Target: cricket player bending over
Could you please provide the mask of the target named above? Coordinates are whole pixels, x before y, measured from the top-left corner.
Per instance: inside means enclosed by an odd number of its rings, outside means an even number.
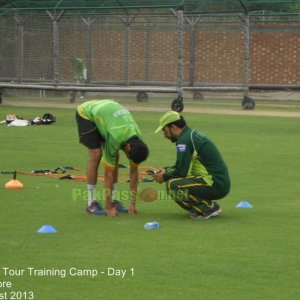
[[[124,208],[119,201],[112,201],[112,192],[117,182],[118,172],[118,168],[119,150],[123,150],[130,162],[129,181],[131,194],[131,198],[128,210],[129,214],[136,214],[136,209],[135,205],[138,182],[138,164],[147,159],[149,152],[147,145],[141,139],[141,133],[135,121],[129,111],[123,106],[113,100],[93,100],[80,104],[77,109],[76,118],[78,127],[80,142],[88,148],[87,186],[88,192],[88,204],[86,208],[86,214],[114,216],[118,215],[118,211],[124,211]],[[101,158],[104,169],[105,210],[101,207],[100,203],[96,201],[96,187],[98,175],[98,168]]]

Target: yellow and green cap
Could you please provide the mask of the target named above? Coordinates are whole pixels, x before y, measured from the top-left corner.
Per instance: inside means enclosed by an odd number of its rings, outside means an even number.
[[[157,133],[162,130],[165,126],[178,120],[180,120],[180,114],[177,112],[173,111],[169,111],[167,112],[161,116],[159,123],[159,127],[156,129],[155,133]]]

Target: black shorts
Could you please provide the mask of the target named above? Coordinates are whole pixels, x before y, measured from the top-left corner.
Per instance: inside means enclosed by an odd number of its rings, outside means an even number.
[[[76,119],[78,128],[79,136],[79,142],[88,148],[91,149],[101,148],[101,144],[106,141],[105,140],[101,135],[98,130],[95,124],[95,123],[83,118],[76,111]]]

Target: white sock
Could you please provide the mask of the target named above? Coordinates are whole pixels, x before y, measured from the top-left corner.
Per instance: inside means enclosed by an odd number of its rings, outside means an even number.
[[[96,200],[96,185],[87,184],[88,198],[88,205],[89,205],[94,201]]]

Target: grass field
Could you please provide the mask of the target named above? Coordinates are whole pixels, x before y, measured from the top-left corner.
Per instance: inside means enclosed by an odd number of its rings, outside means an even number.
[[[219,217],[208,221],[190,220],[187,213],[170,200],[162,199],[152,203],[138,202],[138,216],[121,215],[117,218],[89,217],[84,214],[86,184],[43,177],[18,175],[18,179],[25,185],[23,190],[4,190],[5,183],[11,179],[11,175],[0,175],[0,254],[0,299],[12,299],[13,292],[20,291],[18,299],[32,299],[29,291],[34,292],[34,299],[50,300],[105,299],[164,300],[189,299],[228,299],[233,300],[264,299],[299,299],[299,252],[300,243],[299,168],[299,118],[218,115],[195,113],[184,113],[189,125],[205,133],[216,142],[229,167],[232,180],[231,194],[219,202],[225,212]],[[74,109],[38,108],[1,106],[0,119],[4,119],[6,114],[13,112],[25,118],[33,118],[49,111],[56,115],[58,123],[48,126],[32,126],[21,128],[9,128],[4,124],[0,124],[1,148],[0,171],[14,170],[53,169],[60,166],[72,166],[80,168],[84,175],[86,164],[86,150],[78,142],[74,113]],[[160,134],[154,135],[161,112],[132,112],[139,125],[152,152],[146,164],[159,167],[173,164],[175,157],[175,147]],[[59,231],[54,234],[40,234],[36,232],[44,224],[51,224]],[[161,229],[146,231],[143,226],[147,221],[160,221]],[[254,206],[250,209],[239,209],[234,207],[244,199]],[[154,186],[163,194],[165,186],[152,183],[141,183],[140,188]],[[59,275],[41,275],[44,270],[60,271]],[[119,183],[119,192],[127,189],[127,183]],[[121,163],[128,163],[122,155]],[[126,270],[125,276],[120,270]]]

